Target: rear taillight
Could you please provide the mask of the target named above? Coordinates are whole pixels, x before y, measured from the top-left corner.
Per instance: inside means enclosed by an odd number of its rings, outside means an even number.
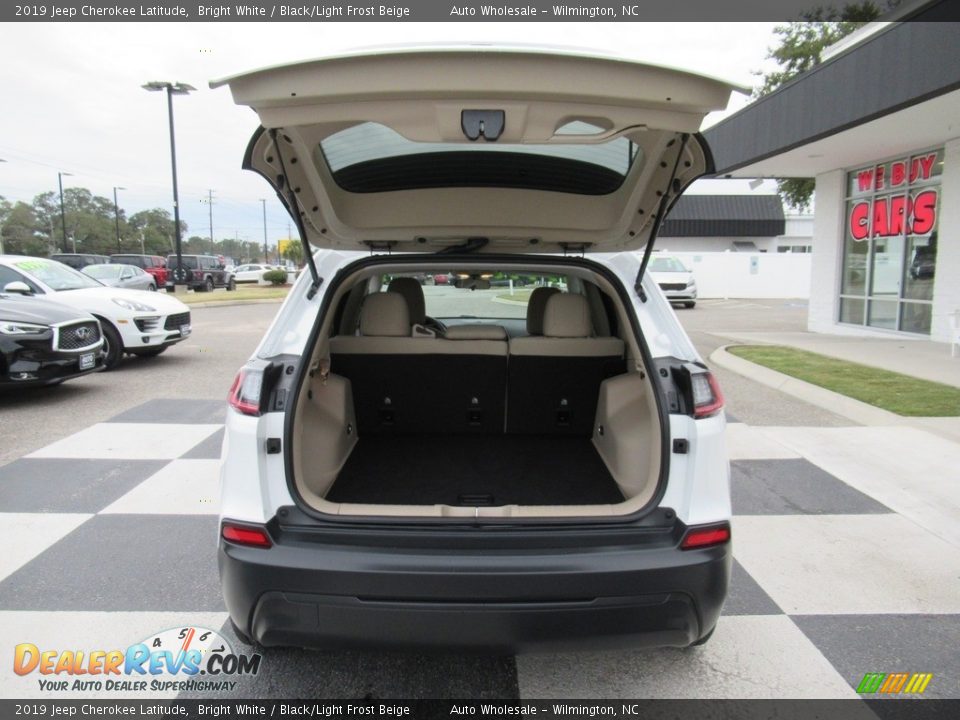
[[[202,271],[197,270],[193,270],[193,278],[196,280],[201,280],[203,279],[203,275]]]
[[[269,535],[265,529],[260,527],[243,526],[230,524],[223,524],[221,533],[224,540],[240,545],[263,548],[268,548],[272,547],[272,542]]]
[[[724,544],[730,541],[731,535],[730,527],[726,524],[709,526],[690,528],[684,536],[680,546],[681,550],[699,549]]]
[[[264,372],[260,370],[245,367],[240,369],[228,393],[228,403],[233,408],[244,415],[258,416],[262,413],[261,402]]]
[[[694,417],[697,419],[709,417],[718,413],[723,409],[724,399],[718,383],[712,373],[705,371],[691,375],[691,389],[694,412]]]

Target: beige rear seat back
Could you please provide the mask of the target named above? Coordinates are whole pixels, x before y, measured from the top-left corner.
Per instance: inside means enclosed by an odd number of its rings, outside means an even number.
[[[526,328],[528,335],[535,336],[539,336],[543,334],[543,322],[547,302],[551,296],[560,292],[559,289],[552,287],[537,287],[531,294],[528,300],[526,322]]]
[[[613,337],[593,337],[589,304],[584,296],[568,293],[558,293],[548,298],[544,315],[543,336],[514,338],[509,341],[508,404],[507,431],[517,433],[591,435],[600,385],[606,379],[626,372],[623,340]]]
[[[408,307],[404,297],[395,292],[368,294],[361,307],[359,336],[335,336],[330,341],[332,372],[350,379],[360,435],[382,433],[481,433],[502,432],[503,424],[508,344],[503,340],[471,339],[455,340],[433,337],[412,337]]]
[[[425,300],[423,291],[421,285],[415,278],[409,277],[397,277],[392,279],[388,286],[387,291],[401,294],[405,299],[408,307],[411,324],[423,324],[426,319]]]

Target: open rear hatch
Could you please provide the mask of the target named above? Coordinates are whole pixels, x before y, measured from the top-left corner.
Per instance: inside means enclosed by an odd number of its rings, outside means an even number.
[[[668,206],[691,181],[712,169],[708,148],[696,134],[706,113],[725,108],[734,85],[686,72],[591,55],[524,50],[467,47],[458,49],[424,49],[349,55],[260,70],[215,81],[210,87],[229,85],[236,103],[254,108],[262,122],[248,148],[244,164],[269,180],[302,228],[304,239],[316,248],[427,252],[461,245],[484,252],[543,253],[632,250],[644,247],[654,228],[657,210]]]
[[[243,165],[267,178],[298,224],[316,289],[321,281],[312,262],[312,248],[420,253],[407,267],[345,271],[332,280],[327,313],[319,317],[309,363],[288,410],[291,481],[307,507],[330,514],[489,517],[625,515],[649,506],[661,484],[667,421],[629,298],[620,280],[589,260],[517,258],[517,254],[575,254],[647,249],[666,210],[690,182],[712,169],[709,151],[697,132],[706,113],[726,107],[733,86],[713,78],[610,58],[529,50],[469,48],[395,51],[332,58],[251,72],[211,84],[229,86],[237,103],[254,108],[261,122],[248,147]],[[594,326],[561,331],[558,353],[547,347],[522,349],[527,338],[411,339],[409,323],[378,333],[336,323],[353,285],[365,305],[375,272],[441,273],[469,256],[479,273],[502,268],[507,256],[545,273],[566,273],[597,292],[593,311],[603,312],[600,294],[606,295],[620,331],[605,335]],[[376,325],[384,325],[394,312],[384,301]],[[571,299],[582,316],[585,293]],[[562,389],[550,385],[556,378],[572,378]],[[577,326],[575,311],[560,324]],[[367,261],[389,264],[389,256]]]

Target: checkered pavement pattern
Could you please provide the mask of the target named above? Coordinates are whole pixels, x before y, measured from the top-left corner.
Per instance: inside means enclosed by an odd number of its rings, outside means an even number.
[[[960,697],[960,526],[954,521],[960,483],[960,446],[910,428],[755,428],[729,417],[734,519],[734,568],[731,592],[714,638],[702,648],[552,654],[499,657],[278,649],[267,651],[258,676],[241,680],[232,697],[691,698],[847,698],[866,672],[934,672],[926,697]],[[8,670],[14,644],[25,642],[58,649],[120,649],[167,628],[191,625],[212,628],[233,639],[216,577],[218,466],[225,408],[220,400],[153,400],[0,467],[0,652],[10,654],[0,677],[0,697],[50,697],[38,688],[37,675],[18,677]]]

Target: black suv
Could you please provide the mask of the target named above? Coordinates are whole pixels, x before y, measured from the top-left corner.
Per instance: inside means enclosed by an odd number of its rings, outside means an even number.
[[[77,270],[81,270],[85,267],[96,264],[106,264],[110,262],[108,256],[86,253],[58,253],[50,255],[50,259],[63,263]]]
[[[236,286],[233,274],[226,269],[219,257],[208,255],[181,255],[181,262],[179,266],[176,254],[172,254],[167,257],[168,276],[165,288],[169,292],[174,292],[175,287],[174,283],[185,284],[192,290],[207,292],[212,291],[217,287],[223,287],[230,291],[235,290]]]

